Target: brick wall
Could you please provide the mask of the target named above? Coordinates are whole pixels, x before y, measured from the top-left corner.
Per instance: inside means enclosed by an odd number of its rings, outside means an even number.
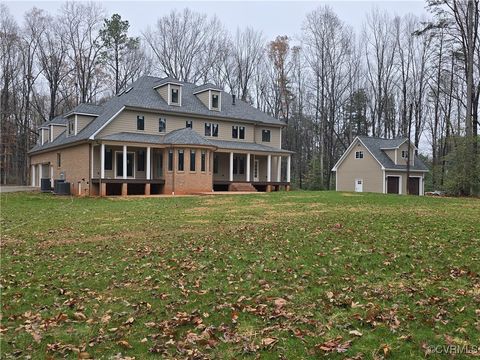
[[[190,171],[190,148],[174,148],[173,171],[168,171],[168,148],[164,153],[165,180],[164,191],[165,194],[171,194],[173,191],[176,194],[188,194],[202,192],[212,192],[213,183],[212,168],[210,159],[213,155],[212,151],[206,149],[206,172],[201,171],[201,149],[196,149],[196,169],[194,172]],[[178,149],[184,149],[184,171],[178,171]]]
[[[65,180],[71,183],[71,193],[77,195],[79,194],[79,182],[80,184],[82,195],[89,195],[89,183],[90,179],[89,164],[89,144],[82,144],[75,146],[51,151],[39,154],[35,154],[30,157],[30,161],[31,165],[48,164],[50,170],[49,170],[48,174],[42,174],[46,177],[50,178],[52,169],[53,166],[53,179],[59,179],[61,171],[65,173]],[[61,163],[59,168],[57,165],[57,153],[61,154]],[[38,166],[36,169],[36,175],[38,178]],[[36,182],[38,187],[39,182]]]

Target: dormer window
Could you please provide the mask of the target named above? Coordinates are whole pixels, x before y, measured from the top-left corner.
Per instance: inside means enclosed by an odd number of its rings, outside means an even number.
[[[218,109],[219,105],[219,95],[217,94],[212,94],[212,100],[211,104],[212,108],[217,109]]]
[[[75,120],[73,119],[69,119],[68,124],[68,135],[70,136],[74,135],[75,129]]]
[[[179,104],[179,90],[174,88],[172,89],[171,90],[171,103],[174,104]]]
[[[401,156],[403,159],[407,159],[408,155],[408,151],[404,150],[402,150],[401,155]]]
[[[193,124],[192,120],[187,120],[186,123],[186,128],[193,128]]]

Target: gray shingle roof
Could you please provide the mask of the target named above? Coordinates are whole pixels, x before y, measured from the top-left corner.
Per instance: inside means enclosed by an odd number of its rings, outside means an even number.
[[[360,140],[380,163],[387,169],[404,170],[408,169],[406,165],[398,165],[394,163],[391,159],[382,149],[396,148],[405,142],[407,139],[405,138],[387,139],[375,137],[359,136]],[[416,154],[414,160],[414,165],[410,167],[410,170],[429,171],[425,165]]]
[[[236,150],[250,151],[259,152],[271,152],[291,154],[293,152],[286,150],[275,148],[261,144],[254,143],[240,142],[233,141],[217,140],[208,140],[213,144],[219,148],[225,149]]]
[[[261,144],[242,142],[220,140],[206,139],[190,128],[181,129],[175,130],[165,135],[154,135],[139,133],[134,133],[124,132],[107,135],[102,137],[101,140],[106,140],[126,142],[149,143],[170,145],[193,145],[210,146],[222,149],[244,151],[278,153],[292,154],[291,151],[275,148]]]
[[[103,106],[89,103],[82,103],[77,106],[63,116],[67,117],[73,114],[80,114],[78,113],[85,114],[99,115],[101,114],[103,110]]]
[[[121,141],[128,142],[149,143],[171,145],[189,145],[214,146],[212,143],[198,134],[190,128],[184,128],[175,130],[165,135],[155,135],[140,133],[134,133],[124,132],[107,135],[102,137],[101,140]]]
[[[223,91],[223,89],[213,84],[209,83],[205,84],[195,87],[193,93],[198,93],[206,90],[209,89],[220,91]]]
[[[185,129],[180,129],[172,131],[165,135],[164,143],[168,144],[187,145],[197,145],[212,146],[212,143],[201,136],[191,128],[183,128]]]
[[[260,124],[284,126],[285,123],[238,99],[235,105],[232,104],[232,95],[222,91],[221,102],[221,111],[209,110],[193,93],[199,89],[195,84],[180,82],[183,86],[182,91],[182,107],[168,105],[154,88],[159,83],[171,81],[179,82],[170,78],[160,78],[148,76],[143,76],[131,85],[131,90],[120,95],[113,97],[101,106],[90,104],[81,104],[69,113],[76,112],[98,114],[96,118],[76,135],[67,137],[60,135],[55,141],[40,146],[35,146],[30,152],[49,148],[55,146],[88,139],[106,124],[111,118],[125,107],[129,108],[146,109],[162,112],[178,113],[184,115],[190,115],[204,116],[213,118],[249,121]],[[64,115],[61,119],[66,123]]]

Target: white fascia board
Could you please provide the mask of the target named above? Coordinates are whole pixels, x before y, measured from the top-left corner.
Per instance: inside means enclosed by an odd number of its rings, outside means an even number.
[[[125,109],[125,106],[121,106],[123,107],[116,113],[107,121],[96,131],[89,137],[90,140],[94,140],[96,135],[101,131],[115,118]]]
[[[382,170],[385,170],[384,166],[381,163],[373,154],[368,148],[361,140],[358,136],[357,136],[345,152],[332,169],[332,171],[337,171],[338,167],[343,161],[350,152],[352,149],[357,140],[363,145],[374,159],[378,162],[381,167]]]

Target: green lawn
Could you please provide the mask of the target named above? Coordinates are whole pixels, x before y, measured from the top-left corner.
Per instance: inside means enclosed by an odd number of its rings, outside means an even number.
[[[1,195],[1,223],[2,235],[1,280],[2,292],[1,357],[66,358],[152,358],[162,355],[166,358],[230,358],[300,359],[304,358],[361,359],[423,359],[429,346],[459,345],[471,349],[480,344],[480,200],[470,199],[435,198],[325,192],[282,192],[267,194],[163,198],[105,199],[55,197],[39,193]],[[430,354],[430,359],[445,358],[443,354]]]

